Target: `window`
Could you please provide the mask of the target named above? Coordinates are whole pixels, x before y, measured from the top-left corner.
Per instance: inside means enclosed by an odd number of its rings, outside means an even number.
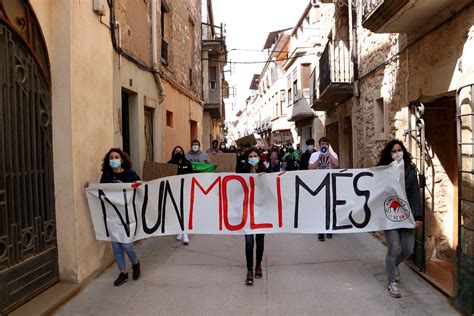
[[[217,86],[217,67],[215,66],[209,66],[209,80],[210,90],[216,90]]]
[[[376,134],[380,134],[385,133],[385,119],[384,102],[383,98],[380,98],[376,100],[374,112],[374,122],[375,132]]]
[[[168,64],[168,57],[169,31],[171,23],[170,18],[169,10],[167,6],[163,4],[162,3],[161,7],[160,28],[161,26],[161,55],[162,63],[166,65]]]
[[[287,77],[287,88],[288,106],[289,106],[293,103],[292,94],[293,96],[292,92],[291,75]]]
[[[303,97],[308,98],[310,97],[310,89],[311,81],[310,79],[311,75],[310,64],[302,64],[301,68],[302,78],[302,84],[301,82],[302,87]]]
[[[173,125],[173,112],[169,111],[166,111],[166,125],[167,127],[171,127],[172,129]]]

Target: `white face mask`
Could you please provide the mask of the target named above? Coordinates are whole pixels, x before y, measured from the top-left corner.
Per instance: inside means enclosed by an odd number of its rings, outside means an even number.
[[[198,152],[199,150],[199,145],[192,145],[192,151],[194,152]]]
[[[399,152],[393,153],[392,155],[392,159],[395,161],[400,162],[403,158],[403,152],[401,151]]]
[[[312,145],[308,145],[307,148],[307,150],[312,151],[314,148],[314,146]]]

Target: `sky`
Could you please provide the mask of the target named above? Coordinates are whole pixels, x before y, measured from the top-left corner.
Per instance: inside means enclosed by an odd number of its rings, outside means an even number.
[[[234,120],[237,110],[245,107],[245,100],[251,93],[249,88],[253,74],[260,74],[265,63],[245,64],[238,64],[238,62],[253,62],[266,61],[268,57],[267,51],[262,49],[269,33],[276,30],[294,27],[303,13],[305,8],[309,4],[309,0],[212,0],[215,24],[225,23],[226,33],[226,43],[228,52],[228,60],[236,64],[227,65],[225,75],[230,87],[236,86],[236,95],[226,100],[226,121],[230,122]],[[230,92],[232,94],[233,89],[231,87]]]

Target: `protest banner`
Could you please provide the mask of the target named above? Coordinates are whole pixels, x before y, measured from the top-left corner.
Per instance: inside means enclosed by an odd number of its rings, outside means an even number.
[[[111,240],[125,242],[156,236],[175,234],[183,232],[195,234],[245,234],[268,233],[344,233],[365,232],[401,228],[414,228],[414,222],[404,188],[404,163],[392,163],[392,165],[363,169],[327,170],[313,170],[263,174],[240,174],[232,173],[196,174],[168,177],[144,183],[140,186],[129,184],[94,184],[86,190],[93,224],[97,240]]]

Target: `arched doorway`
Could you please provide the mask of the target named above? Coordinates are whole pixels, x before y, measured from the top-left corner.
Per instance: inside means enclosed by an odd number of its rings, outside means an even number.
[[[29,2],[25,0],[0,0],[0,192],[0,313],[7,312],[20,305],[38,293],[58,281],[58,269],[55,214],[53,168],[50,70],[47,50],[39,24]]]

